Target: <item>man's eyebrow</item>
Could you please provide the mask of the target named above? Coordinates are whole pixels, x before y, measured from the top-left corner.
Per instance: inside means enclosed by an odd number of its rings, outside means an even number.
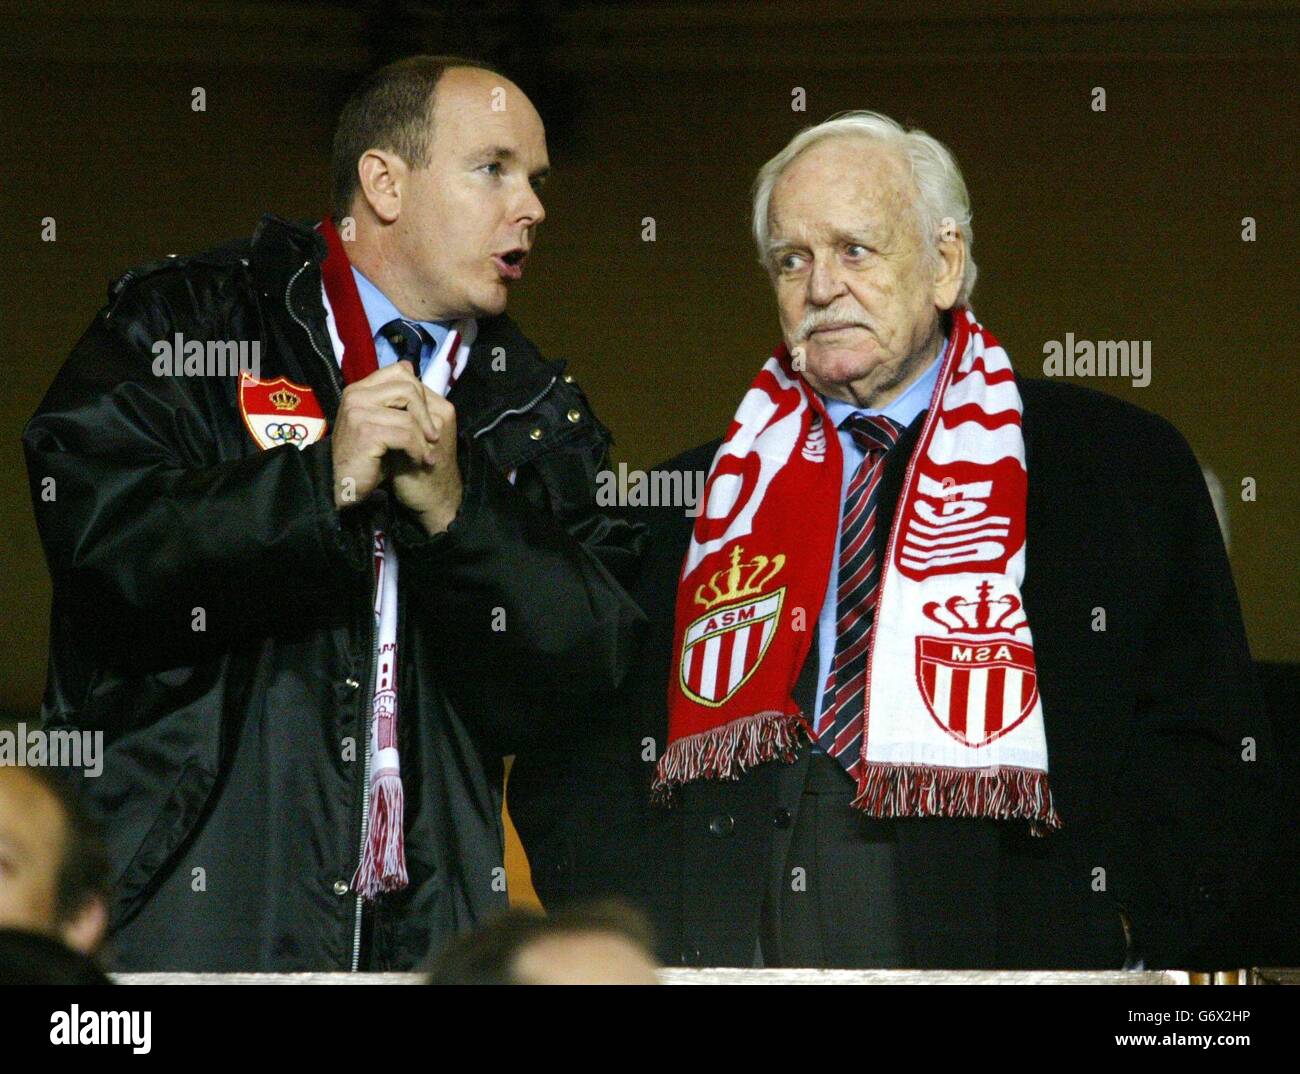
[[[880,239],[879,230],[869,225],[864,225],[858,228],[839,230],[835,231],[835,238],[840,242],[869,243],[878,243]]]
[[[511,160],[515,159],[516,153],[508,147],[490,144],[477,147],[470,155],[474,159],[498,161]]]
[[[863,226],[855,229],[837,229],[833,234],[834,241],[841,243],[848,242],[863,244],[878,243],[880,238],[877,229],[869,226]],[[768,242],[765,252],[767,257],[774,257],[787,250],[798,248],[807,244],[791,239],[773,239]]]

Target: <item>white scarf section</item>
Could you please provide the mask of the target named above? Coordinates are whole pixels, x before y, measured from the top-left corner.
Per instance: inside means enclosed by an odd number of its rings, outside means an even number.
[[[866,680],[868,718],[863,746],[864,778],[855,804],[874,815],[1028,817],[1034,835],[1061,826],[1047,783],[1048,755],[1031,633],[1020,595],[1025,573],[1026,470],[1021,402],[1008,354],[965,308],[953,312],[960,338],[946,357],[924,425],[908,467],[884,563]]]
[[[373,899],[381,892],[399,890],[407,885],[403,831],[404,801],[397,744],[397,640],[399,563],[397,553],[380,528],[373,533],[376,579],[374,612],[376,645],[371,677],[374,684],[369,733],[369,803],[363,836],[363,852],[351,888],[368,899]],[[443,397],[465,368],[477,333],[477,321],[469,319],[458,321],[427,364],[421,379],[425,386]],[[337,362],[342,363],[343,347],[330,302],[322,287],[327,326]]]

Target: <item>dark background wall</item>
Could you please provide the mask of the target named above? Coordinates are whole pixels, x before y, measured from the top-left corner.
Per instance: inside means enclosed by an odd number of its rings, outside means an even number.
[[[1235,572],[1256,657],[1298,660],[1296,409],[1297,104],[1294,87],[1300,35],[1293,3],[1038,2],[986,3],[456,4],[135,3],[0,5],[4,302],[0,319],[0,501],[8,508],[0,552],[1,710],[21,715],[37,707],[44,674],[48,591],[17,438],[58,366],[103,299],[106,283],[129,266],[250,232],[263,211],[315,218],[325,205],[328,141],[335,109],[359,71],[408,51],[468,51],[506,64],[547,117],[555,175],[545,194],[549,218],[511,311],[547,353],[567,356],[630,464],[645,466],[721,432],[755,369],[778,338],[773,303],[747,236],[748,188],[756,169],[802,126],[849,107],[874,107],[946,140],[962,163],[975,205],[976,313],[1005,344],[1021,373],[1040,375],[1044,341],[1063,338],[1152,340],[1152,381],[1143,389],[1121,379],[1085,381],[1170,418],[1229,490]],[[1258,500],[1242,503],[1238,490],[1244,477],[1256,479]],[[41,242],[42,217],[56,219],[57,242]],[[191,111],[192,88],[206,89],[206,112]],[[1241,241],[1245,216],[1257,220],[1257,241]],[[645,216],[656,219],[656,242],[641,241]],[[806,112],[791,111],[794,88],[806,90]],[[1106,111],[1092,110],[1093,87],[1106,89]]]

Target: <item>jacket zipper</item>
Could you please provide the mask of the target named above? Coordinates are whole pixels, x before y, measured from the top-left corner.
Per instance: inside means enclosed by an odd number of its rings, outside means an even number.
[[[307,261],[294,274],[287,283],[285,291],[285,304],[290,316],[303,330],[312,346],[313,350],[320,358],[325,365],[331,382],[335,386],[336,393],[340,400],[344,387],[336,360],[327,357],[317,346],[314,335],[303,320],[298,317],[292,305],[291,298],[292,287],[303,272],[312,266],[313,262]]]
[[[366,717],[364,729],[363,801],[361,820],[361,833],[358,854],[358,867],[364,858],[368,834],[370,795],[370,778],[372,762],[370,724],[374,717],[372,693],[370,689],[373,671],[378,659],[378,634],[372,629],[372,649],[371,672],[364,685],[367,690],[366,696],[370,698],[365,707]],[[350,972],[358,972],[359,964],[364,899],[362,895],[356,894],[354,909],[353,943]]]
[[[489,423],[473,433],[472,438],[477,439],[487,433],[507,417],[526,413],[535,407],[551,390],[559,377],[552,376],[547,385],[536,395],[522,406],[506,410],[499,414]]]
[[[367,839],[370,798],[371,743],[370,722],[373,718],[372,691],[373,676],[378,657],[378,639],[373,620],[373,609],[377,594],[372,583],[367,628],[371,644],[371,660],[361,682],[361,697],[365,699],[365,720],[361,729],[364,739],[363,788],[358,865],[363,859]],[[298,279],[314,262],[307,261],[289,280],[285,290],[285,304],[290,317],[304,331],[314,351],[325,366],[330,380],[340,401],[343,389],[342,380],[336,362],[327,357],[318,346],[314,335],[295,311],[291,299],[292,288]],[[354,904],[353,935],[350,972],[358,972],[359,966],[364,898],[357,893]]]

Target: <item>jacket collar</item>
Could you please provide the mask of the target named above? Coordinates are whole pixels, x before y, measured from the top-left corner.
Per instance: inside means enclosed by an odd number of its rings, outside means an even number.
[[[327,252],[325,240],[312,223],[292,221],[268,213],[261,218],[253,235],[250,259],[253,277],[264,294],[282,296],[295,273],[307,262],[318,264],[323,261]]]

